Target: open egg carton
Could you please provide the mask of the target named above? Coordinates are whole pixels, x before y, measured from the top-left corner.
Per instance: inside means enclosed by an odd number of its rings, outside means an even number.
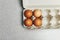
[[[50,0],[50,2],[48,0],[47,3],[44,4],[42,3],[43,1],[41,3],[41,0],[38,0],[39,1],[35,0],[36,1],[30,0],[29,2],[28,0],[23,0],[23,6],[25,9],[23,10],[23,25],[25,28],[27,28],[27,29],[59,29],[60,28],[60,7],[59,7],[59,4],[60,3],[59,0],[55,1],[52,2],[52,0]],[[56,4],[56,2],[59,2],[59,3]],[[34,5],[34,3],[36,4]],[[50,5],[48,6],[48,4]],[[36,3],[36,2],[38,2]],[[45,1],[46,2],[46,1]],[[34,3],[33,2],[34,2]],[[54,2],[54,3],[53,2]],[[52,4],[53,3],[53,4]],[[55,4],[56,4],[56,5]],[[40,5],[41,5],[41,6]],[[53,6],[52,6],[53,5]],[[57,5],[57,6],[56,6]]]

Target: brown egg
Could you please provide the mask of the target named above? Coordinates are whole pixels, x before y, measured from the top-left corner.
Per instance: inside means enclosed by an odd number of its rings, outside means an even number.
[[[42,23],[42,20],[40,18],[36,18],[34,21],[34,25],[37,27],[41,27]]]
[[[31,18],[32,16],[32,10],[25,10],[24,15],[26,16],[24,17]]]
[[[33,12],[33,13],[35,17],[39,17],[43,15],[42,14],[41,10],[37,9],[36,8]]]
[[[28,27],[31,27],[32,25],[33,24],[31,19],[25,19],[24,21],[24,25]]]

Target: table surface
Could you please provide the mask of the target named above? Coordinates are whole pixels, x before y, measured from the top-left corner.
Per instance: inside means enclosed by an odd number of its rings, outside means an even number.
[[[49,29],[39,30],[41,29],[37,30],[28,30],[24,28],[23,28],[22,24],[21,20],[22,22],[22,5],[20,4],[22,4],[21,0],[20,1],[18,0],[0,0],[0,40],[60,40],[60,29]]]

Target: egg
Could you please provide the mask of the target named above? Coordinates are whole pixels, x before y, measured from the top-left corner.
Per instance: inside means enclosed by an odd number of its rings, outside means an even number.
[[[25,17],[30,18],[32,17],[32,10],[25,10],[24,15]]]
[[[41,27],[42,23],[42,20],[39,18],[35,18],[37,19],[33,19],[35,20],[33,21],[35,26],[37,27]]]
[[[25,19],[24,21],[24,25],[28,27],[31,27],[32,25],[33,24],[31,19]]]
[[[42,16],[42,11],[38,9],[35,9],[33,12],[34,17],[38,17]]]

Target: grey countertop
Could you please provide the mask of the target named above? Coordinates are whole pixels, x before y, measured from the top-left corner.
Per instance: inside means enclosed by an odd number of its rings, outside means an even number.
[[[49,30],[49,29],[44,30],[46,29],[42,30],[28,30],[24,28],[23,28],[22,24],[21,20],[22,22],[21,18],[22,20],[22,7],[21,2],[22,4],[21,0],[20,1],[18,0],[0,0],[0,40],[60,40],[60,29],[53,29]]]

